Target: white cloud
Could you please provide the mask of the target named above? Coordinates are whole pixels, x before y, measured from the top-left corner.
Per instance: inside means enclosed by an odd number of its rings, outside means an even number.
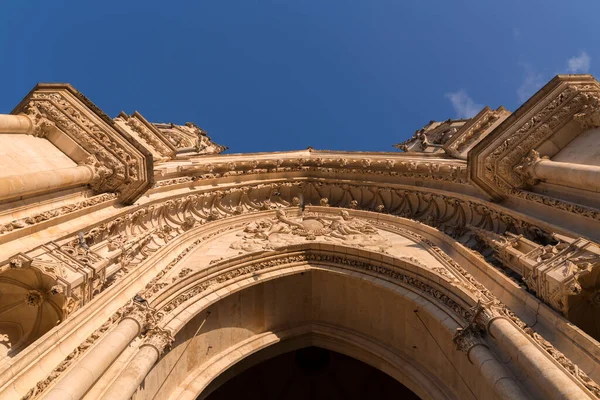
[[[567,71],[570,73],[588,73],[590,69],[591,63],[591,57],[584,51],[582,51],[579,56],[575,56],[568,59],[567,64],[568,64]]]
[[[517,90],[517,94],[519,101],[523,102],[530,98],[538,89],[542,87],[544,83],[544,79],[542,75],[535,70],[531,65],[526,63],[522,63],[521,65],[524,69],[525,74],[524,75],[523,82]]]
[[[470,118],[476,115],[483,107],[482,105],[475,103],[473,99],[462,89],[455,92],[446,94],[445,97],[449,99],[456,113],[458,118]]]

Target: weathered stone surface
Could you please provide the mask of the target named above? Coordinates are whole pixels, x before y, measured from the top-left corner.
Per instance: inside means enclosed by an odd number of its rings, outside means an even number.
[[[10,115],[0,115],[0,144],[6,143],[0,176],[0,399],[130,399],[195,399],[211,384],[236,374],[242,359],[249,364],[306,346],[319,346],[356,358],[388,374],[422,398],[568,398],[600,398],[600,333],[596,323],[600,301],[600,164],[590,147],[597,144],[600,84],[590,76],[558,76],[514,114],[501,107],[495,110],[486,107],[473,119],[432,122],[399,146],[404,152],[386,153],[307,150],[253,154],[222,154],[226,148],[214,143],[198,125],[151,124],[139,112],[111,119],[69,85],[38,85]],[[31,164],[19,171],[19,156]]]

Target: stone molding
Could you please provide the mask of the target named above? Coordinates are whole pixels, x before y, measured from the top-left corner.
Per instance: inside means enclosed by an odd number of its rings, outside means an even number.
[[[64,268],[76,271],[90,270],[89,285],[76,296],[86,302],[96,293],[114,282],[114,277],[118,277],[143,261],[148,255],[179,235],[197,225],[229,216],[258,211],[270,210],[299,204],[299,197],[302,193],[307,200],[320,204],[320,199],[327,198],[330,206],[379,211],[412,219],[436,227],[457,239],[468,233],[471,226],[497,233],[514,232],[542,244],[550,240],[552,233],[491,206],[427,191],[400,189],[373,186],[329,183],[295,182],[291,183],[261,184],[182,196],[156,204],[150,204],[116,216],[93,227],[80,238],[76,236],[61,240],[58,245],[49,244],[42,247],[43,253],[38,249],[32,250],[41,266],[53,269],[55,274]],[[106,276],[103,272],[116,263],[121,267],[112,271],[121,274]],[[130,232],[135,230],[139,233],[133,236]]]
[[[421,290],[430,298],[435,301],[441,301],[445,306],[453,310],[462,320],[467,322],[473,319],[473,310],[460,305],[446,294],[419,280],[378,263],[377,265],[343,256],[327,255],[320,255],[313,252],[314,255],[306,257],[306,255],[291,256],[285,261],[273,259],[257,266],[244,266],[240,268],[226,269],[225,274],[215,277],[196,286],[190,291],[181,294],[162,307],[157,310],[156,321],[159,322],[164,316],[164,312],[168,312],[184,302],[205,291],[212,286],[259,270],[283,265],[290,262],[303,262],[307,261],[331,262],[341,265],[346,265],[352,268],[362,268],[367,271],[399,280]],[[458,279],[450,280],[451,284],[458,284],[473,293],[478,293],[485,304],[485,319],[480,324],[485,327],[493,318],[507,318],[522,329],[527,329],[526,325],[496,299],[494,295],[476,280],[459,265],[433,243],[419,235],[403,228],[398,228],[402,233],[417,240],[427,246],[440,259],[444,260],[452,277],[457,275]],[[209,237],[205,235],[195,241],[176,257],[146,288],[142,295],[149,299],[155,297],[158,292],[163,292],[169,284],[165,282],[161,282],[160,277],[166,275],[166,270],[170,270],[198,245]],[[553,357],[580,381],[585,382],[589,389],[594,391],[597,385],[571,362],[555,349],[544,344],[544,350]],[[224,227],[219,230],[213,231],[210,235],[220,234],[229,227]],[[225,260],[219,263],[238,264],[239,260]],[[541,336],[537,335],[534,339],[540,341]],[[220,264],[215,264],[212,269],[217,269]],[[413,259],[404,262],[414,263]]]
[[[541,245],[530,241],[520,235],[500,235],[472,227],[471,230],[486,246],[494,251],[496,259],[500,261],[505,267],[510,269],[522,276],[523,281],[532,292],[552,308],[566,317],[569,316],[569,303],[573,298],[590,296],[596,288],[595,280],[589,278],[595,276],[600,268],[600,247],[594,243],[582,238],[575,239],[560,235],[553,235],[554,244]]]
[[[447,154],[457,158],[466,160],[468,151],[478,143],[500,123],[512,113],[501,107],[496,110],[485,107],[481,112],[466,123],[444,144],[443,148]]]
[[[13,110],[13,114],[22,113],[29,116],[41,134],[47,135],[50,129],[69,138],[69,142],[77,144],[78,149],[66,148],[57,141],[57,146],[80,165],[89,165],[97,172],[93,185],[95,190],[102,192],[119,192],[121,202],[131,203],[137,199],[152,182],[152,157],[142,146],[133,142],[130,136],[117,129],[112,121],[106,120],[104,114],[98,115],[95,106],[90,108],[89,101],[83,102],[80,95],[71,86],[62,84],[52,85],[40,84]]]
[[[463,161],[449,160],[407,159],[403,157],[391,156],[387,158],[332,158],[313,156],[306,158],[284,158],[252,160],[244,159],[234,162],[213,162],[202,164],[178,165],[177,173],[195,174],[193,176],[176,178],[181,180],[186,179],[193,181],[223,177],[276,172],[292,172],[297,171],[327,173],[342,173],[376,175],[384,176],[446,181],[461,184],[467,184],[467,168]],[[178,182],[170,180],[156,181],[155,187],[163,187]]]
[[[288,265],[296,265],[307,262],[326,263],[351,267],[384,276],[417,290],[433,301],[452,311],[460,319],[468,323],[467,328],[457,333],[455,340],[460,349],[465,348],[467,353],[474,345],[484,345],[479,332],[484,334],[489,330],[489,326],[495,319],[504,318],[520,330],[522,334],[532,339],[538,348],[555,361],[568,373],[594,396],[600,399],[600,386],[593,381],[570,360],[557,350],[540,335],[531,329],[470,274],[454,262],[464,279],[461,285],[479,299],[474,307],[469,308],[461,305],[445,293],[416,278],[406,274],[395,268],[385,266],[379,262],[375,264],[344,255],[326,254],[326,252],[309,250],[301,253],[268,255],[262,259],[253,258],[251,263],[244,265],[243,260],[238,258],[225,260],[213,266],[214,270],[220,267],[225,273],[214,275],[179,293],[176,297],[170,297],[167,303],[158,306],[158,318],[162,319],[167,314],[184,305],[207,295],[211,287],[219,288],[224,282],[273,268]],[[226,268],[225,265],[240,265],[244,266],[232,269]]]
[[[514,169],[527,154],[553,135],[571,121],[589,120],[581,114],[586,115],[598,104],[600,93],[600,85],[590,76],[559,76],[555,78],[520,108],[518,113],[514,113],[489,135],[473,148],[469,154],[470,180],[495,200],[499,200],[509,195],[511,190],[528,186],[522,176]]]
[[[159,160],[165,161],[174,158],[177,150],[159,130],[147,121],[141,114],[136,111],[133,115],[130,116],[122,112],[113,120],[125,129],[131,129],[142,142],[150,148],[154,156]]]
[[[171,123],[153,123],[152,125],[177,149],[178,153],[193,153],[205,155],[212,154],[218,154],[228,149],[227,146],[220,145],[213,142],[206,132],[193,122],[188,122],[183,125],[178,125]]]

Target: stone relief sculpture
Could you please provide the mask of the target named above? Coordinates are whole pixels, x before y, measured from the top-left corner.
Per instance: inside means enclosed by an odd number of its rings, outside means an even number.
[[[328,242],[337,242],[362,248],[385,252],[391,245],[388,240],[380,235],[377,229],[368,223],[351,217],[347,211],[341,210],[339,216],[320,215],[315,213],[305,213],[297,219],[287,217],[285,210],[276,210],[276,216],[272,219],[263,219],[249,223],[239,235],[242,239],[231,244],[230,248],[250,252],[264,250],[274,250],[278,248],[313,240],[320,240]]]
[[[600,203],[598,181],[600,161],[577,158],[594,140],[600,119],[600,84],[590,76],[558,76],[518,113],[486,107],[472,119],[432,121],[399,146],[403,153],[345,152],[314,150],[252,154],[228,154],[194,123],[182,125],[150,123],[139,113],[111,118],[73,88],[63,84],[40,84],[8,115],[0,115],[0,135],[30,135],[50,143],[54,158],[67,157],[71,166],[0,177],[0,298],[0,399],[59,399],[67,392],[71,399],[197,398],[202,376],[191,376],[215,360],[230,360],[254,340],[266,348],[269,336],[283,342],[283,331],[260,331],[262,324],[236,326],[238,311],[246,318],[254,311],[243,302],[228,308],[223,304],[270,281],[278,289],[283,276],[298,280],[294,290],[319,281],[296,277],[329,268],[337,272],[326,282],[344,294],[357,284],[348,298],[333,296],[336,316],[348,315],[352,323],[336,332],[341,323],[325,312],[292,330],[312,339],[332,334],[327,340],[340,346],[350,337],[362,338],[351,345],[393,367],[394,358],[380,354],[403,354],[402,364],[422,373],[412,388],[426,397],[442,398],[441,391],[457,398],[600,398],[600,330],[596,321],[600,302]],[[209,339],[220,327],[202,330],[209,314],[220,307],[219,324],[258,335],[229,343],[238,334]],[[317,312],[330,293],[303,293],[304,298]],[[268,315],[284,315],[281,325],[292,324],[293,307]],[[402,340],[385,340],[380,335],[402,331]],[[92,371],[94,382],[79,378],[81,371]],[[255,304],[276,307],[267,296]],[[177,369],[180,355],[190,365]],[[392,292],[395,300],[377,302]],[[51,182],[43,190],[34,182]],[[377,345],[386,351],[374,356]],[[194,342],[195,329],[203,338]]]

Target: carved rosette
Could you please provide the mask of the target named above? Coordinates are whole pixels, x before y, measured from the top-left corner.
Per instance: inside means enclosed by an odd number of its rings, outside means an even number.
[[[174,338],[169,330],[157,327],[154,327],[147,332],[144,343],[140,346],[150,346],[154,348],[158,353],[160,357],[165,351],[169,349],[171,345],[174,341]]]
[[[37,290],[29,290],[25,298],[25,302],[28,306],[37,307],[41,306],[45,299],[45,298],[44,294]]]

